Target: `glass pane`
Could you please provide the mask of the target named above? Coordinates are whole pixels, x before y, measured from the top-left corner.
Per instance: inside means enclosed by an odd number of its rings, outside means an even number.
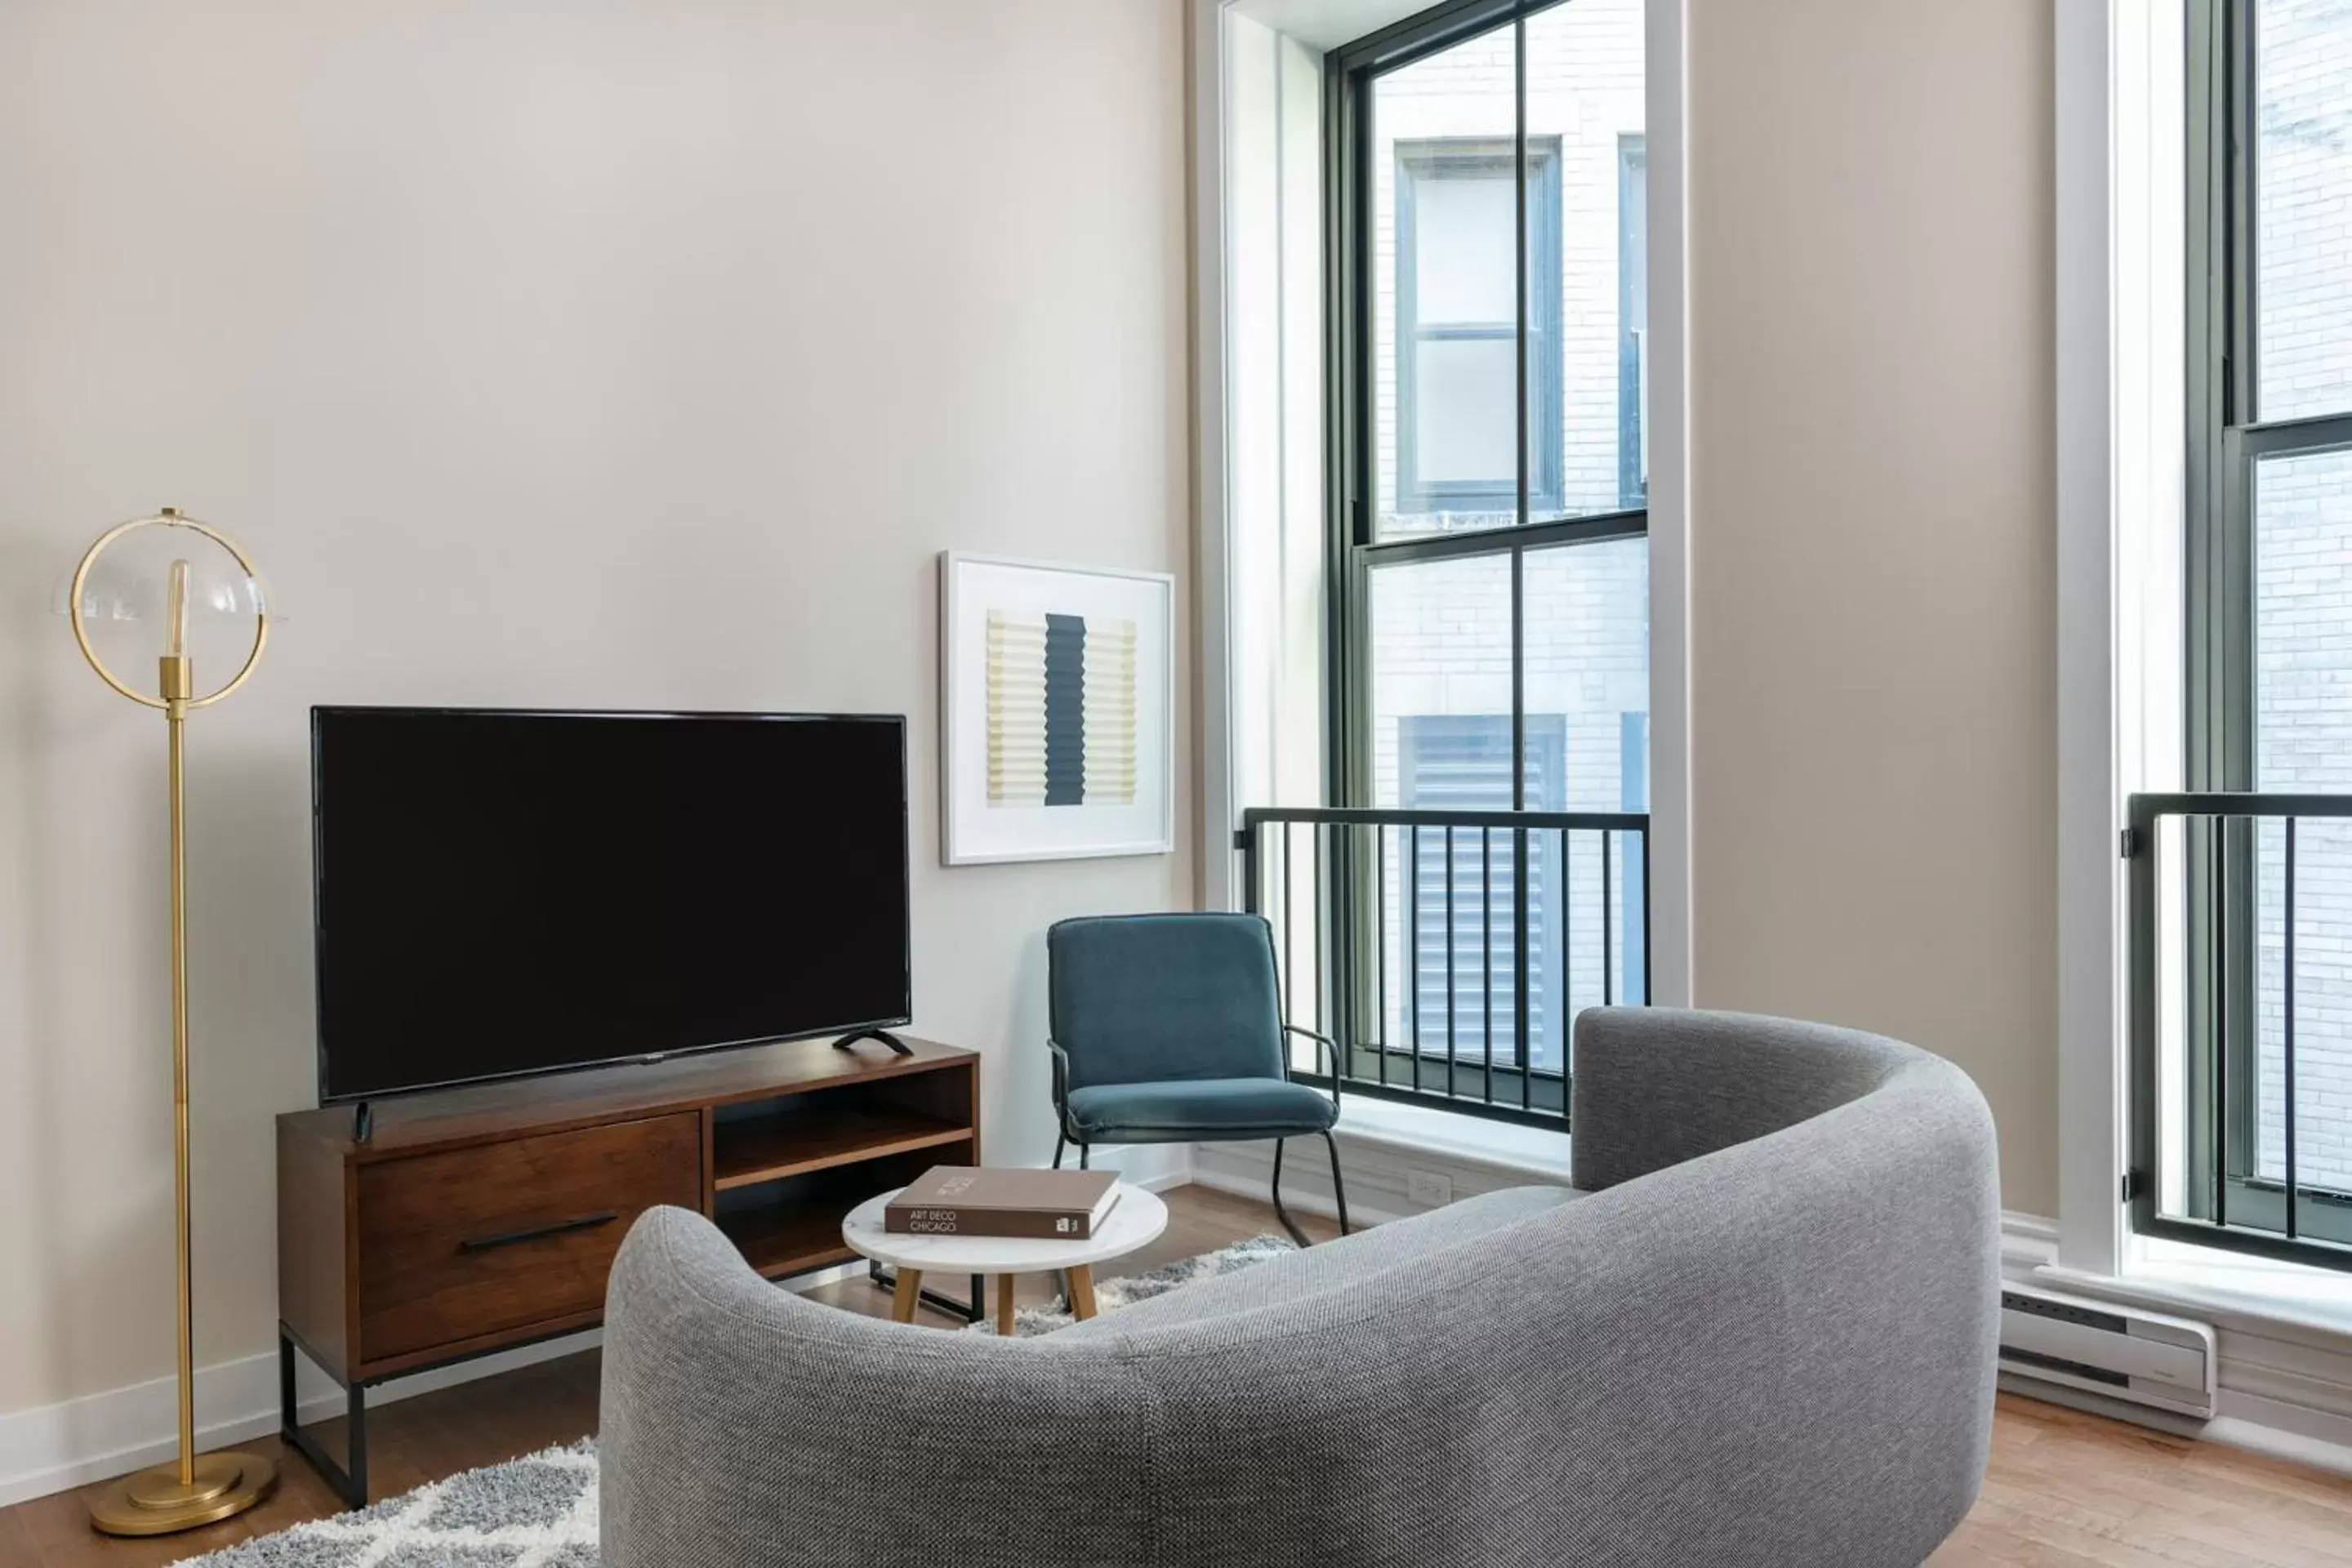
[[[1507,25],[1376,79],[1371,85],[1370,279],[1371,405],[1369,436],[1374,472],[1374,536],[1386,539],[1509,523],[1517,519],[1517,121],[1515,30]]]
[[[1369,585],[1373,803],[1420,809],[1507,809],[1512,805],[1511,564],[1507,555],[1376,567]],[[1514,850],[1508,836],[1457,830],[1452,842],[1452,899],[1447,889],[1448,844],[1443,829],[1386,833],[1379,875],[1381,1039],[1426,1057],[1485,1059],[1490,973],[1496,1062],[1517,1063]],[[1530,1036],[1541,1062],[1549,1041],[1564,1040],[1565,1016],[1546,1014],[1541,998],[1558,992],[1537,973],[1530,984]],[[1530,867],[1530,952],[1539,972],[1545,949],[1539,934],[1543,866]],[[1451,1029],[1448,1023],[1448,902],[1453,914]],[[1541,781],[1529,782],[1528,805],[1543,804]],[[1545,754],[1557,758],[1560,741],[1556,732]]]
[[[1524,571],[1525,698],[1531,729],[1540,719],[1561,726],[1566,740],[1556,810],[1642,813],[1649,811],[1647,540],[1634,539],[1528,552]],[[1597,833],[1570,835],[1566,870],[1570,940],[1565,963],[1570,1012],[1604,1001],[1645,1000],[1646,912],[1642,877],[1644,839],[1635,834],[1611,835],[1604,903],[1603,840]]]
[[[1510,1067],[1518,1061],[1516,952],[1519,835],[1509,831],[1429,826],[1397,831],[1386,908],[1395,910],[1383,940],[1411,942],[1410,962],[1391,955],[1391,1038],[1431,1058],[1484,1066],[1489,1039],[1495,1063]],[[1403,715],[1398,725],[1402,803],[1411,810],[1510,810],[1513,731],[1509,714]],[[1565,1052],[1570,1018],[1562,973],[1566,846],[1557,829],[1526,834],[1529,1053],[1538,1069],[1559,1070]],[[1538,717],[1527,732],[1526,799],[1530,809],[1556,809],[1565,734],[1557,717]]]
[[[1426,170],[1414,180],[1414,316],[1424,331],[1433,324],[1494,323],[1508,329],[1516,319],[1517,276],[1513,265],[1511,237],[1516,226],[1515,186],[1507,162],[1498,159],[1449,177],[1432,178]]]
[[[1500,715],[1507,729],[1512,710],[1510,563],[1507,555],[1382,566],[1370,574],[1370,626],[1372,804],[1390,807],[1405,804],[1400,772],[1400,729],[1404,719],[1439,716]]]
[[[1531,309],[1528,374],[1531,517],[1538,521],[1646,505],[1646,460],[1643,429],[1647,348],[1647,227],[1643,6],[1641,0],[1576,0],[1529,18],[1526,29],[1530,184],[1528,252]]]
[[[2263,791],[2352,791],[2352,450],[2277,457],[2257,463],[2253,481],[2257,786]],[[2315,819],[2298,826],[2295,998],[2299,1164],[2306,1184],[2352,1191],[2352,829]],[[2257,835],[2256,1055],[2254,1160],[2257,1173],[2277,1179],[2284,1170],[2284,828],[2266,822]]]
[[[1513,451],[1517,416],[1514,388],[1517,377],[1517,344],[1514,337],[1423,340],[1417,345],[1414,408],[1419,478],[1426,485],[1491,481],[1496,474],[1507,475],[1516,488]]]
[[[2255,70],[2257,415],[2265,421],[2352,410],[2352,13],[2338,0],[2261,0],[2256,8]]]

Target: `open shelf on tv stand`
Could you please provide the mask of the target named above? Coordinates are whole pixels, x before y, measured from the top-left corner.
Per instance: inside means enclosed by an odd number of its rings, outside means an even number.
[[[608,1268],[629,1225],[646,1208],[666,1203],[696,1209],[716,1222],[761,1275],[779,1280],[853,1261],[839,1224],[854,1205],[937,1163],[980,1163],[977,1055],[910,1037],[854,1050],[820,1038],[528,1079],[283,1114],[278,1120],[281,1416],[285,1436],[354,1507],[366,1501],[364,1390],[378,1383],[599,1325]],[[299,1349],[346,1391],[348,1457],[340,1464],[295,1423],[292,1372]],[[971,1302],[939,1301],[978,1317],[978,1291]]]

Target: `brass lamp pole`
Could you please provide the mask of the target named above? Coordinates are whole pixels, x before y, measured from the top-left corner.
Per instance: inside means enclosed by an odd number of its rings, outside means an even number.
[[[184,734],[186,715],[231,695],[254,673],[268,642],[269,610],[250,562],[240,548],[220,531],[167,507],[155,515],[124,522],[100,535],[81,558],[72,577],[67,606],[77,645],[90,666],[117,693],[163,713],[167,725],[177,1310],[178,1458],[171,1462],[120,1478],[89,1497],[93,1527],[113,1535],[142,1536],[175,1532],[231,1517],[270,1496],[278,1478],[272,1459],[247,1453],[196,1454],[194,1416],[184,802]],[[217,690],[198,695],[189,642],[194,572],[189,559],[175,556],[163,575],[162,646],[152,695],[110,670],[93,644],[88,620],[142,621],[154,615],[153,583],[134,574],[102,585],[104,552],[127,536],[147,529],[181,530],[215,547],[236,563],[236,574],[215,583],[202,607],[208,614],[253,618],[252,641],[240,668]]]

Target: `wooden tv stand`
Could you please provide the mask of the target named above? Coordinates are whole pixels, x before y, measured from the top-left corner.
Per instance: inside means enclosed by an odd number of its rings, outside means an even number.
[[[393,1378],[596,1326],[603,1320],[607,1271],[630,1225],[646,1207],[674,1204],[711,1216],[762,1276],[779,1279],[854,1261],[839,1230],[849,1208],[937,1163],[980,1163],[977,1055],[911,1037],[904,1056],[870,1038],[845,1050],[822,1038],[379,1101],[364,1139],[348,1105],[278,1117],[279,1350],[282,1434],[353,1507],[366,1503],[365,1388]],[[339,1466],[298,1423],[293,1382],[297,1348],[331,1375],[347,1394],[348,1459]],[[979,1316],[978,1281],[971,1303],[944,1303]]]

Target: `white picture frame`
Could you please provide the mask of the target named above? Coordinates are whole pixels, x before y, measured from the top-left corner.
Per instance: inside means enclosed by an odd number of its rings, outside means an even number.
[[[940,595],[941,862],[950,867],[1024,861],[1160,855],[1173,851],[1174,745],[1173,726],[1174,580],[1171,574],[1025,561],[950,551],[939,556]],[[1116,673],[1109,681],[1084,678],[1087,659]]]

